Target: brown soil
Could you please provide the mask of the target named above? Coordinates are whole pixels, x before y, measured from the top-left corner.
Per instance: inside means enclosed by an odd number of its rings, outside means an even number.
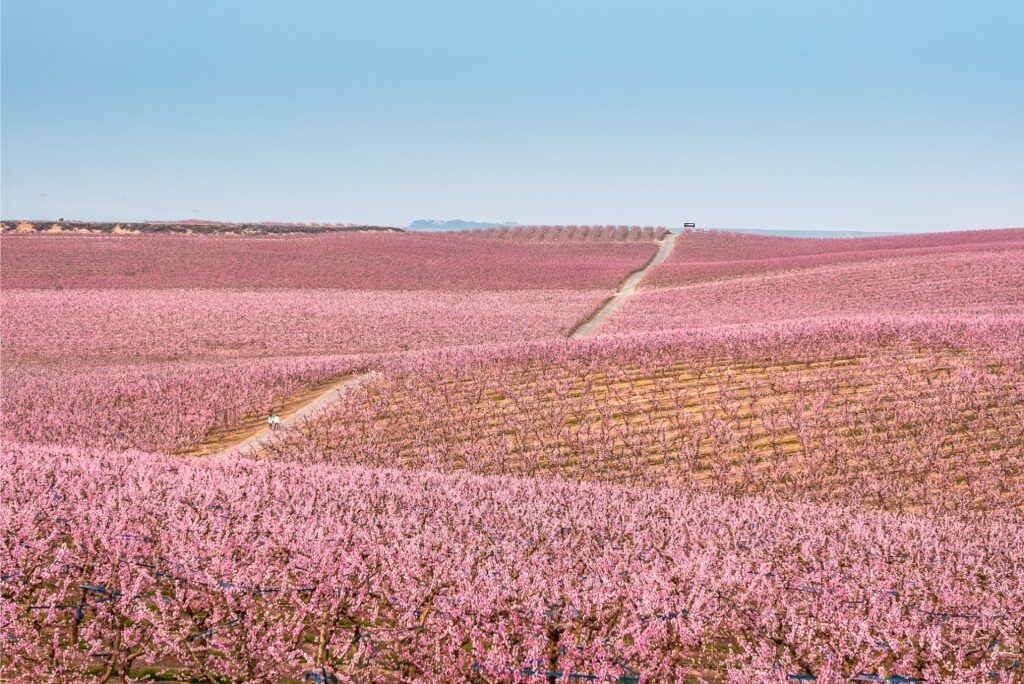
[[[750,479],[782,486],[798,475],[803,477],[826,441],[839,441],[851,454],[831,480],[818,482],[820,490],[843,489],[842,477],[852,485],[878,464],[853,455],[892,440],[912,444],[928,431],[924,422],[911,420],[904,401],[885,387],[899,371],[901,382],[917,388],[915,403],[933,407],[945,416],[947,439],[933,448],[941,462],[957,453],[972,452],[979,463],[986,458],[1007,459],[1000,455],[1020,424],[1021,398],[1006,395],[1013,384],[1005,382],[987,391],[978,388],[980,407],[953,415],[939,410],[949,401],[946,377],[967,360],[954,351],[943,352],[938,363],[932,354],[917,352],[881,359],[855,356],[822,360],[779,362],[727,361],[693,369],[681,363],[659,369],[617,368],[609,372],[552,367],[524,369],[514,378],[507,376],[491,382],[473,376],[457,379],[436,378],[431,392],[407,393],[387,385],[369,389],[366,400],[383,408],[364,429],[380,433],[410,465],[417,464],[424,447],[442,448],[474,441],[505,448],[508,460],[486,466],[519,474],[548,468],[571,474],[585,459],[590,434],[604,433],[604,444],[617,448],[619,457],[645,461],[653,470],[666,469],[666,476],[740,484]],[[824,398],[820,422],[810,421],[802,432],[782,416],[796,416],[809,410],[798,406],[797,384],[811,390],[812,396]],[[460,407],[458,420],[437,422],[433,409],[440,404]],[[878,407],[884,405],[900,420],[884,426]],[[986,371],[998,375],[1013,373],[1013,368],[989,366]],[[613,480],[621,472],[609,462],[605,476]],[[721,427],[719,436],[705,429],[711,420]],[[1024,477],[1007,463],[1007,479]],[[774,430],[769,424],[774,406],[780,417]]]

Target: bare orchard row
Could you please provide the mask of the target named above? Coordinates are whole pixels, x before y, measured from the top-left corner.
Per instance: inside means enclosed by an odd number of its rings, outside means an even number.
[[[952,510],[1020,506],[1024,468],[1024,327],[1018,319],[883,319],[815,322],[788,326],[597,339],[584,345],[546,343],[515,347],[442,351],[403,361],[295,432],[286,434],[267,448],[278,459],[499,474],[545,475],[646,485],[689,483],[714,492],[737,495],[777,493],[791,499],[827,499],[892,509],[940,507]]]

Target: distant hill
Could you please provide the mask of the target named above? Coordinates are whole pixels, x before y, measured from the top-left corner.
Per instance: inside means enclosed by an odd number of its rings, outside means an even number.
[[[115,234],[154,233],[232,234],[251,235],[372,231],[402,232],[400,228],[351,224],[259,222],[239,223],[217,222],[194,219],[175,221],[133,221],[118,222],[70,221],[61,219],[56,221],[44,220],[3,220],[0,224],[0,232],[35,233],[111,233]]]
[[[451,220],[429,219],[420,219],[414,221],[409,224],[408,228],[415,230],[454,230],[484,228],[492,228],[507,227],[519,225],[515,222],[505,222],[501,223],[474,221],[469,221],[458,219]]]

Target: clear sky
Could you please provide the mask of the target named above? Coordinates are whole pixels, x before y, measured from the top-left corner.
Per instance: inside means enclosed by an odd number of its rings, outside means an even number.
[[[615,223],[809,229],[931,230],[1024,224],[1024,1],[858,0],[657,2],[581,0],[448,1],[234,0],[3,0],[2,13],[2,215],[6,218],[297,220],[406,224],[416,218],[456,218],[527,223]]]

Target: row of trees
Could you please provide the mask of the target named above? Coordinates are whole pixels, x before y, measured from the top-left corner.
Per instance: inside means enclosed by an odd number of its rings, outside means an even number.
[[[881,319],[806,323],[772,329],[682,333],[597,340],[585,345],[543,344],[514,349],[446,351],[403,361],[370,385],[269,447],[276,459],[470,471],[482,474],[545,475],[636,484],[687,484],[726,495],[777,494],[792,499],[820,499],[893,509],[927,507],[992,509],[1024,503],[1019,483],[1024,470],[1024,360],[1021,328],[1012,322],[936,320],[906,321]]]

